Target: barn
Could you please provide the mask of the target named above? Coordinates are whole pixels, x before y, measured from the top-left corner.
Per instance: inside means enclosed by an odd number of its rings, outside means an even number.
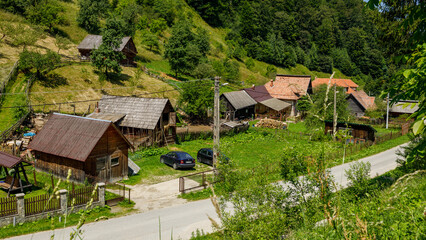
[[[128,66],[135,66],[134,59],[138,53],[134,43],[132,37],[128,36],[122,38],[121,42],[119,47],[115,50],[123,53],[125,57],[120,63],[120,64]],[[83,40],[77,47],[80,54],[81,60],[90,60],[91,54],[93,50],[98,48],[102,43],[102,35],[87,35]]]
[[[135,147],[141,146],[149,146],[154,144],[161,145],[165,143],[170,144],[175,142],[176,136],[176,113],[172,105],[168,99],[158,98],[148,98],[128,97],[104,95],[99,102],[95,112],[87,117],[98,119],[108,120],[112,121]]]
[[[275,98],[269,95],[269,93],[264,86],[253,86],[252,88],[248,88],[244,89],[247,94],[257,102],[255,109],[256,117],[266,117],[270,118],[283,120],[285,117],[290,115],[291,109],[291,104]]]
[[[67,178],[69,170],[71,174],[70,178],[76,181],[82,182],[86,180],[100,182],[114,182],[122,179],[128,175],[128,149],[133,147],[129,141],[124,137],[120,131],[111,121],[94,119],[89,118],[63,114],[53,113],[48,120],[42,129],[35,137],[28,148],[32,150],[35,157],[35,167],[39,170],[52,173],[62,178]]]
[[[349,134],[353,137],[353,139],[357,140],[361,139],[365,141],[370,141],[374,142],[375,140],[375,132],[377,132],[373,127],[369,125],[353,123],[337,121],[337,131],[340,130],[349,130]],[[333,132],[333,121],[329,120],[325,120],[325,133],[328,134]]]
[[[256,101],[252,98],[244,91],[234,91],[232,92],[223,93],[220,97],[222,103],[225,107],[224,112],[226,120],[230,120],[232,121],[245,119],[249,118],[253,118],[255,115],[255,109]]]

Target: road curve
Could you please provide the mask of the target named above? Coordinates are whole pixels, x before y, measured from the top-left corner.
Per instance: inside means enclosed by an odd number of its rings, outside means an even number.
[[[212,232],[211,224],[207,217],[209,216],[218,219],[210,200],[208,199],[199,201],[186,203],[181,205],[146,212],[103,221],[85,224],[82,228],[84,232],[82,237],[86,240],[101,240],[112,239],[116,240],[123,239],[142,239],[146,240],[171,239],[172,234],[174,239],[189,239],[192,233],[198,229],[202,229],[206,232]],[[402,145],[377,154],[358,160],[371,163],[371,176],[380,175],[397,167],[396,161],[397,157],[396,152]],[[53,233],[56,239],[64,240],[68,239],[73,228],[68,228],[42,232],[10,238],[16,240],[25,240],[29,239],[36,240],[44,240],[49,239]],[[347,187],[347,180],[344,175],[345,171],[354,162],[336,166],[330,169],[333,176],[336,182],[344,187]],[[160,227],[161,229],[161,238],[160,235]]]

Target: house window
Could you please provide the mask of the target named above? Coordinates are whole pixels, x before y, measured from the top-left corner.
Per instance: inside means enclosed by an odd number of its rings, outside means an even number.
[[[114,157],[116,158],[111,158],[111,167],[119,165],[119,157]]]
[[[96,163],[96,171],[99,172],[104,169],[105,169],[105,168],[107,157],[100,157],[102,158],[97,158]]]

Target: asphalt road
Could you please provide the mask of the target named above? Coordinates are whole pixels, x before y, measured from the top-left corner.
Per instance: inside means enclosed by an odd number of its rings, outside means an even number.
[[[146,212],[98,222],[83,225],[83,239],[88,240],[95,239],[104,240],[111,239],[115,240],[124,239],[145,239],[149,240],[168,239],[178,239],[189,239],[192,233],[198,229],[202,229],[206,232],[212,232],[211,224],[207,217],[210,216],[217,220],[217,216],[210,200],[210,199],[187,203],[180,205]],[[358,161],[371,162],[371,176],[380,175],[395,168],[398,164],[394,161],[397,159],[396,151],[400,147],[396,147],[386,151],[360,160]],[[54,233],[54,239],[68,239],[73,228],[66,228],[53,231],[40,232],[33,234],[16,237],[10,239],[20,239],[25,240],[29,239],[36,240],[48,240]],[[345,171],[353,163],[347,163],[330,169],[336,183],[344,187],[347,185],[347,180],[344,175]]]

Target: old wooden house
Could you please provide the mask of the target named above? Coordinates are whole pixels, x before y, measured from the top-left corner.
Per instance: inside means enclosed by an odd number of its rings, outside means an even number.
[[[165,143],[169,144],[174,143],[176,136],[176,112],[168,99],[152,98],[125,97],[119,96],[110,96],[104,95],[99,102],[97,108],[94,113],[91,114],[87,117],[113,121],[114,123],[136,148],[141,145],[148,146],[155,144],[160,145]]]
[[[294,116],[298,114],[297,105],[298,100],[303,96],[307,94],[312,94],[312,89],[311,76],[307,75],[285,75],[277,74],[275,80],[272,80],[264,85],[269,94],[273,97],[291,104],[291,108],[290,115]]]
[[[111,121],[54,113],[50,117],[42,129],[36,136],[29,146],[32,150],[35,157],[35,165],[36,169],[52,173],[60,177],[66,178],[70,172],[70,179],[82,182],[86,180],[91,181],[113,182],[127,177],[128,171],[128,149],[132,147],[131,143],[124,137],[120,131]]]
[[[226,120],[232,120],[230,121],[239,120],[250,118],[254,118],[255,114],[255,105],[258,103],[252,98],[244,91],[236,91],[232,92],[223,93],[220,97],[221,103],[224,108],[222,111]]]
[[[365,115],[365,111],[369,109],[373,109],[376,108],[375,101],[375,97],[368,96],[363,90],[358,90],[360,91],[355,91],[351,93],[347,96],[348,108],[351,113],[357,117],[361,117]]]
[[[102,43],[102,35],[87,35],[83,40],[77,47],[80,54],[81,60],[90,60],[92,51],[99,48]],[[127,37],[123,37],[119,46],[116,51],[122,52],[125,57],[120,63],[120,64],[128,66],[134,66],[134,59],[138,53],[135,45],[133,41],[132,37],[128,36]]]
[[[258,103],[255,106],[255,111],[256,117],[266,117],[276,119],[284,120],[285,117],[290,115],[292,105],[289,103],[272,97],[269,93],[264,86],[254,86],[251,88],[247,88],[243,90],[253,99]]]
[[[343,130],[348,130],[348,132],[352,137],[355,141],[361,140],[366,141],[375,141],[375,132],[377,132],[373,127],[369,125],[353,123],[337,121],[336,131]],[[328,134],[332,134],[333,132],[333,121],[329,120],[325,120],[325,133]]]

